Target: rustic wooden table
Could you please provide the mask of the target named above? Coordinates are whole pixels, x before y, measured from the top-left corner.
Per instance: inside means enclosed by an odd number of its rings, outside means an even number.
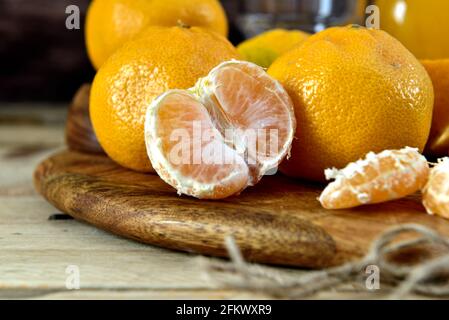
[[[206,279],[196,256],[141,244],[112,235],[62,215],[35,192],[32,181],[32,174],[38,163],[56,151],[64,148],[64,123],[66,108],[41,105],[4,105],[0,106],[0,298],[65,299],[257,299],[270,298],[260,294],[221,289]],[[381,290],[375,293],[360,289],[360,284],[353,284],[320,293],[312,297],[328,299],[380,298],[385,297],[385,292]],[[67,290],[66,283],[74,273],[70,266],[74,266],[79,270],[80,290]],[[297,269],[297,273],[308,272]]]

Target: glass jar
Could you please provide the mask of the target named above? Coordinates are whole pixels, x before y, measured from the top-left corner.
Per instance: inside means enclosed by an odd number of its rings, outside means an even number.
[[[363,24],[364,16],[364,11],[368,1],[362,0],[240,0],[240,13],[237,18],[237,24],[246,37],[251,37],[267,30],[275,28],[298,29],[312,33],[320,31],[331,26],[344,25],[352,23]]]

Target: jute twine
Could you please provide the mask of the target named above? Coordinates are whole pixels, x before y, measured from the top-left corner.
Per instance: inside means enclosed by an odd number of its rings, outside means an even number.
[[[367,266],[374,265],[379,268],[381,280],[394,288],[390,292],[389,299],[400,299],[411,293],[420,294],[437,297],[449,297],[449,239],[442,236],[430,229],[420,225],[406,224],[388,230],[374,241],[367,255],[359,261],[348,263],[340,266],[318,271],[311,271],[294,277],[282,270],[246,262],[243,257],[233,237],[227,237],[225,243],[231,262],[203,260],[203,266],[208,276],[225,287],[260,293],[283,299],[293,299],[304,298],[321,291],[363,279],[367,275],[363,272]],[[417,263],[409,264],[399,263],[390,258],[394,255],[424,245],[429,248],[436,247],[443,251],[436,256]],[[415,233],[416,237],[407,240],[399,241],[398,238],[411,232]]]

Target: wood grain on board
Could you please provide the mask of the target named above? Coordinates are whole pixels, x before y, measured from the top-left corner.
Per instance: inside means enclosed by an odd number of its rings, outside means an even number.
[[[274,211],[282,210],[283,204],[291,194],[278,187],[286,183],[277,179],[267,179],[271,183],[266,190],[260,190],[247,193],[243,196],[230,198],[225,201],[201,201],[185,196],[179,197],[175,190],[166,184],[156,175],[141,174],[123,169],[104,156],[96,156],[67,151],[60,153],[41,164],[35,174],[35,180],[38,191],[61,210],[101,228],[139,241],[179,250],[218,256],[227,256],[223,241],[227,235],[234,235],[246,258],[253,261],[290,265],[301,265],[311,267],[321,267],[327,265],[335,253],[335,243],[323,230],[298,216],[281,215]]]
[[[224,239],[228,235],[234,236],[246,259],[263,263],[318,268],[339,264],[361,256],[366,253],[372,241],[388,228],[403,223],[420,223],[449,236],[449,221],[426,215],[418,195],[381,205],[371,206],[351,210],[329,211],[322,208],[316,199],[321,191],[320,187],[306,184],[280,175],[265,177],[260,184],[244,191],[241,195],[219,201],[204,201],[185,196],[178,196],[175,190],[165,183],[156,175],[143,174],[127,170],[117,165],[104,155],[92,155],[70,151],[63,151],[44,161],[35,171],[35,184],[38,191],[53,205],[74,217],[116,234],[142,242],[172,249],[221,257],[225,257]]]

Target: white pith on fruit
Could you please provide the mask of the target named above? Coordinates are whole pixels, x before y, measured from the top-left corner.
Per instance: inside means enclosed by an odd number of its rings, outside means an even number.
[[[334,168],[325,170],[325,175],[328,180],[335,180],[327,186],[318,199],[324,208],[329,209],[343,209],[363,205],[383,202],[402,198],[419,190],[424,187],[429,171],[429,167],[426,158],[415,148],[406,147],[399,150],[386,150],[377,154],[373,152],[368,153],[365,158],[349,164],[344,169],[340,170]],[[382,169],[382,163],[392,163],[388,170]],[[346,199],[346,203],[342,203],[342,199]]]

